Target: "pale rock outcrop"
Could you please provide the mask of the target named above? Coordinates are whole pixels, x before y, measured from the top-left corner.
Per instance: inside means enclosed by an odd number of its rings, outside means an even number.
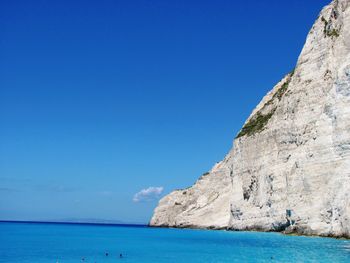
[[[155,226],[211,228],[224,228],[236,230],[282,231],[325,236],[350,237],[350,10],[350,0],[334,0],[324,8],[309,33],[304,47],[298,60],[295,70],[282,79],[262,100],[249,117],[234,141],[234,145],[223,161],[219,163],[207,174],[203,176],[189,189],[174,191],[160,201],[149,224]]]
[[[232,186],[230,173],[223,161],[214,166],[210,173],[203,174],[192,187],[182,190],[177,190],[161,199],[153,217],[151,221],[151,225],[156,226],[179,227],[210,228],[218,229],[221,228],[226,228],[230,218],[230,208],[229,204],[232,193]]]

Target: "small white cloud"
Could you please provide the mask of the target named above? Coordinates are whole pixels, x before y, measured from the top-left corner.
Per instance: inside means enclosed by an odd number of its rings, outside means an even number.
[[[143,189],[134,195],[133,200],[135,202],[145,201],[149,201],[159,198],[160,194],[162,193],[164,188],[162,187],[148,187],[147,189]]]

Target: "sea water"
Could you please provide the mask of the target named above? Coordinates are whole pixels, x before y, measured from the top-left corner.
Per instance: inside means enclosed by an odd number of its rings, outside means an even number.
[[[293,236],[288,236],[276,233],[240,232],[179,229],[151,228],[146,226],[114,225],[57,224],[37,223],[4,223],[0,224],[0,262],[11,262],[22,263],[33,262],[37,263],[60,262],[64,263],[81,262],[124,262],[153,263],[172,262],[179,263],[186,262],[211,263],[238,262],[350,262],[350,241],[328,238]]]

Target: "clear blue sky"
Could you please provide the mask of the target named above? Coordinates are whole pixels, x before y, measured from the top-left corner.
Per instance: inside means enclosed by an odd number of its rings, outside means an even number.
[[[139,202],[133,202],[134,194],[151,186],[164,188],[163,195],[174,189],[190,186],[202,173],[210,169],[215,162],[221,160],[231,147],[233,139],[252,110],[267,91],[294,67],[308,32],[322,7],[329,1],[226,0],[211,1],[177,0],[120,1],[110,0],[88,1],[2,0],[0,7],[0,219],[35,220],[52,220],[70,218],[118,219],[128,222],[148,222],[158,199],[144,194]]]

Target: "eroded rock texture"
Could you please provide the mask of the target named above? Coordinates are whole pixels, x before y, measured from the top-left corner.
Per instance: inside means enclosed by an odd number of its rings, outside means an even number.
[[[322,10],[308,36],[295,69],[281,80],[262,100],[252,113],[234,141],[234,145],[223,161],[215,165],[209,173],[202,176],[191,188],[174,191],[160,201],[149,224],[156,226],[193,227],[202,228],[225,228],[239,230],[283,231],[326,236],[350,237],[350,55],[350,0],[334,0]]]

